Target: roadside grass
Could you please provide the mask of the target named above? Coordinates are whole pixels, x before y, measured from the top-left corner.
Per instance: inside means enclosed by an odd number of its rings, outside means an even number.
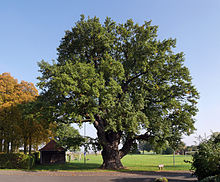
[[[175,158],[175,167],[173,164],[173,155],[126,155],[122,160],[123,166],[124,164],[125,169],[119,171],[159,171],[158,166],[160,164],[164,164],[164,168],[163,171],[187,171],[191,168],[189,163],[185,163],[184,160],[191,161],[192,157],[189,155],[183,156],[185,155],[176,155]],[[70,171],[100,171],[99,167],[100,167],[102,163],[102,159],[101,155],[87,155],[87,159],[85,165],[83,159],[81,160],[76,160],[69,162],[65,164],[45,165],[39,165],[35,166],[33,170],[44,170],[57,171],[61,170]],[[106,170],[101,170],[104,171],[108,171]]]

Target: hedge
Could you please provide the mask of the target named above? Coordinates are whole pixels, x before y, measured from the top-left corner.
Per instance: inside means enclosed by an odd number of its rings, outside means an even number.
[[[17,153],[10,153],[8,154],[4,153],[0,153],[0,168],[3,169],[31,169],[35,164],[35,159],[34,155],[28,155]]]

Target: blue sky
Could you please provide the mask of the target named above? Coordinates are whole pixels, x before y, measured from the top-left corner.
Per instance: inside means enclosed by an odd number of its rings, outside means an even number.
[[[9,72],[17,79],[37,83],[38,69],[37,62],[42,60],[49,61],[56,59],[57,55],[56,49],[59,45],[61,38],[64,36],[65,30],[69,30],[80,17],[80,13],[90,17],[97,16],[102,22],[107,15],[117,22],[124,22],[131,17],[136,22],[141,24],[146,20],[152,20],[152,25],[159,25],[158,38],[161,39],[173,37],[177,39],[177,46],[175,51],[185,53],[185,65],[190,69],[194,84],[200,93],[201,98],[198,105],[199,109],[199,113],[196,117],[197,121],[195,125],[197,129],[196,134],[185,138],[184,141],[189,145],[196,141],[195,136],[207,134],[208,136],[211,131],[220,131],[219,117],[220,107],[220,98],[219,94],[220,86],[220,0],[217,0],[139,0],[82,0],[78,1],[70,0],[40,0],[36,1],[22,0],[16,1],[11,0],[7,1],[1,1],[0,6],[0,73]],[[89,126],[87,126],[87,134],[94,135],[95,131]]]

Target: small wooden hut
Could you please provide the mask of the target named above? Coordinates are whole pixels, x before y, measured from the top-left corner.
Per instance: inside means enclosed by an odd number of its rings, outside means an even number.
[[[40,152],[40,163],[43,164],[50,164],[65,163],[66,159],[65,161],[65,154],[66,150],[62,147],[61,147],[53,140],[52,140],[48,143],[44,146],[44,147],[39,150]]]

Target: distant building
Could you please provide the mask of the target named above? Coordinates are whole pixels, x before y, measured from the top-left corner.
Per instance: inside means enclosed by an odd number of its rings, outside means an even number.
[[[61,147],[53,140],[51,140],[51,141],[44,146],[44,147],[39,150],[40,152],[40,163],[43,164],[51,164],[64,163],[66,162],[65,158],[65,154],[66,150],[62,147]]]

